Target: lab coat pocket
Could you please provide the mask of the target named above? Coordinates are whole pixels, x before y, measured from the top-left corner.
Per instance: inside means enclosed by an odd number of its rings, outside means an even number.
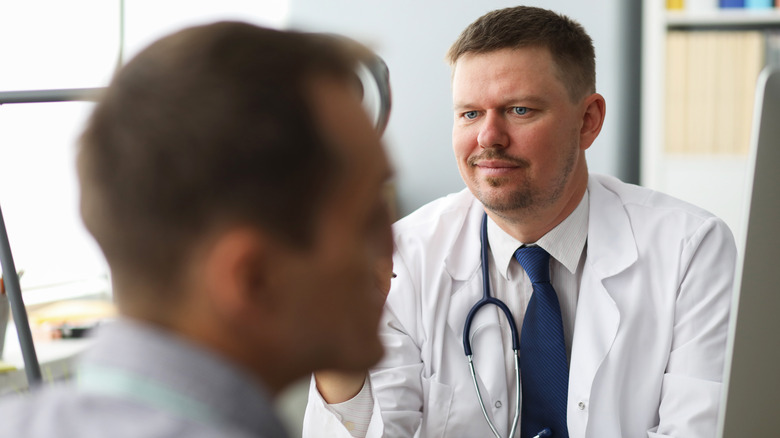
[[[423,387],[425,400],[424,405],[425,412],[423,412],[420,437],[431,438],[445,437],[447,425],[449,418],[449,413],[453,396],[453,390],[451,386],[442,383],[436,380],[436,375],[427,378],[423,377]]]

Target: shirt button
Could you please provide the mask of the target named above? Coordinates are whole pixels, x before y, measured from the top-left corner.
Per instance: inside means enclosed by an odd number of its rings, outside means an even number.
[[[502,403],[500,400],[495,402],[495,406],[496,408],[500,408],[502,407]]]
[[[587,405],[583,402],[581,400],[578,404],[578,409],[581,410],[585,410],[586,406]]]

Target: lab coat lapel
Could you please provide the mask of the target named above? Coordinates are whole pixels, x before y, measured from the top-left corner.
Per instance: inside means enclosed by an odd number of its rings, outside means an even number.
[[[615,340],[620,322],[620,313],[612,295],[621,292],[607,288],[608,279],[617,275],[636,262],[638,256],[634,237],[628,217],[620,198],[601,184],[598,179],[591,177],[589,181],[589,192],[590,200],[587,257],[582,279],[576,314],[572,352],[569,390],[568,419],[571,436],[584,436],[588,417],[577,413],[581,401],[588,403],[596,374]]]
[[[499,431],[504,435],[509,432],[506,428],[509,422],[507,404],[508,395],[504,357],[512,352],[504,352],[499,322],[498,309],[494,304],[483,307],[474,317],[469,334],[477,378],[487,411]],[[452,288],[447,319],[448,326],[456,337],[462,343],[465,322],[470,309],[483,297],[479,233],[483,210],[481,205],[475,202],[475,208],[471,209],[462,229],[445,262],[445,268],[452,281]],[[492,406],[499,400],[506,405],[503,409],[493,410]],[[468,375],[468,366],[464,356],[463,367]],[[475,397],[474,406],[478,413],[479,407]]]

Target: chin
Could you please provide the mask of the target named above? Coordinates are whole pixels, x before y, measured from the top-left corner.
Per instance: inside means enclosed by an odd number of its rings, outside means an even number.
[[[489,210],[499,213],[526,209],[533,204],[531,197],[523,196],[517,193],[507,193],[509,192],[500,193],[496,191],[492,191],[489,193],[481,192],[477,197],[480,202]]]
[[[498,211],[504,211],[527,207],[533,204],[538,197],[539,193],[535,186],[528,179],[502,178],[486,178],[473,181],[469,188],[482,203],[486,205],[492,205]]]

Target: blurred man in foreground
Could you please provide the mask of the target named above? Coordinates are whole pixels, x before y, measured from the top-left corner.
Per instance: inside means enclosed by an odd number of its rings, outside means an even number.
[[[3,421],[0,436],[117,437],[179,436],[194,437],[286,437],[272,409],[272,398],[290,383],[318,369],[361,370],[375,363],[383,353],[376,333],[383,299],[376,289],[375,265],[391,256],[392,244],[389,217],[381,190],[391,171],[377,135],[362,107],[354,81],[354,58],[332,38],[264,29],[247,24],[226,22],[186,29],[152,44],[119,72],[97,106],[82,137],[78,154],[82,217],[110,264],[115,296],[121,317],[98,332],[96,344],[80,360],[75,381],[43,388],[0,404]]]

